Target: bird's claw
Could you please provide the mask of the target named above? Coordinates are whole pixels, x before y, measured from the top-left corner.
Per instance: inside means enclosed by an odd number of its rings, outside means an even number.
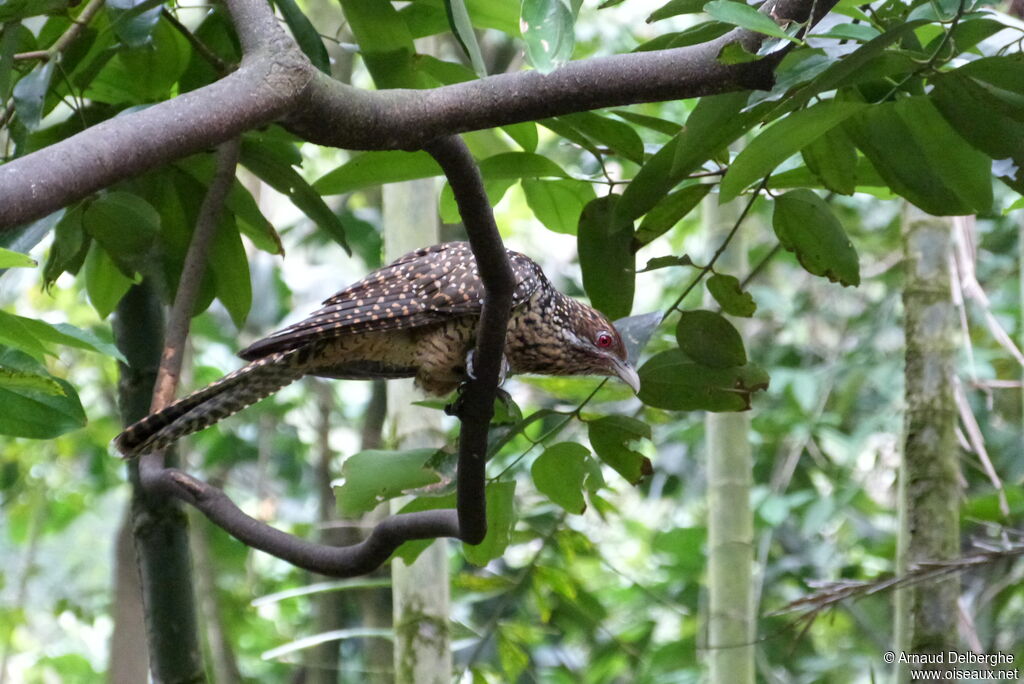
[[[500,386],[505,382],[510,370],[510,365],[506,355],[502,354],[497,385]],[[471,349],[466,356],[466,373],[470,380],[475,380],[477,377],[474,371],[474,362],[475,350]]]
[[[470,350],[466,357],[466,374],[469,379],[458,386],[455,399],[444,407],[446,415],[456,416],[460,415],[463,402],[464,390],[470,381],[477,379],[473,363],[475,350]],[[499,400],[507,407],[512,400],[511,395],[500,387],[508,376],[510,369],[508,358],[503,353],[499,370],[498,385],[495,396]]]

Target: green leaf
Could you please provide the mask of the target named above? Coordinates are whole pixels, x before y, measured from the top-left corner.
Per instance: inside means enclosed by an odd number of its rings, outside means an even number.
[[[757,306],[750,294],[742,290],[738,279],[731,275],[715,274],[708,279],[706,284],[709,292],[725,313],[736,316],[745,317],[751,317],[756,310]]]
[[[70,0],[4,0],[0,5],[0,23],[13,22],[30,17],[61,12],[67,9]]]
[[[844,124],[846,131],[893,190],[932,215],[963,215],[987,212],[992,205],[991,162],[987,156],[972,147],[954,131],[927,97],[915,96],[873,106],[850,118]]]
[[[672,136],[676,135],[681,129],[680,123],[656,117],[629,111],[616,109],[611,111],[616,115],[638,126],[641,126],[665,135]]]
[[[161,217],[150,203],[137,195],[122,191],[112,191],[105,194],[87,206],[82,215],[82,226],[104,249],[125,276],[130,278],[138,271],[160,229]]]
[[[342,467],[342,484],[336,488],[339,512],[347,518],[369,512],[382,502],[401,495],[408,490],[419,488],[439,482],[441,478],[437,471],[429,466],[438,449],[423,448],[401,451],[368,450],[360,452],[347,459]]]
[[[107,0],[106,4],[112,26],[119,39],[130,47],[139,47],[147,44],[154,29],[159,21],[162,8],[163,0]]]
[[[698,13],[702,11],[707,0],[670,0],[669,2],[653,12],[647,17],[646,22],[651,23],[677,15]]]
[[[565,178],[569,176],[561,167],[546,156],[525,152],[506,152],[483,159],[478,165],[485,180],[494,180],[545,177],[556,177]]]
[[[330,74],[330,59],[322,38],[307,16],[302,11],[294,0],[273,0],[280,12],[299,46],[312,64],[325,74]]]
[[[674,227],[688,214],[695,208],[714,186],[710,184],[697,183],[683,188],[667,195],[651,208],[644,217],[636,231],[634,238],[635,248],[639,248],[650,243]]]
[[[51,375],[21,370],[9,367],[0,363],[0,388],[14,391],[23,390],[32,390],[47,395],[60,396],[64,395],[64,389]]]
[[[555,503],[570,513],[582,514],[586,508],[583,492],[584,480],[588,472],[586,464],[590,457],[590,452],[585,446],[571,442],[563,442],[550,446],[536,459],[531,468],[531,474],[537,489]]]
[[[6,20],[0,19],[0,101],[6,102],[10,96],[14,77],[16,73],[13,68],[14,61],[13,56],[18,50],[20,31],[27,30],[19,24],[13,23],[6,23]],[[4,5],[0,5],[0,16],[2,16]]]
[[[640,368],[641,386],[639,397],[643,403],[656,408],[671,410],[706,410],[714,412],[743,411],[751,408],[751,394],[768,388],[768,374],[755,364],[726,368],[713,368],[694,362],[679,350],[668,350],[654,356]]]
[[[623,220],[633,220],[646,213],[667,195],[672,188],[747,130],[757,121],[760,109],[743,111],[748,95],[745,91],[702,98],[688,118],[684,129],[645,162],[631,183],[627,186],[617,207],[618,216]]]
[[[10,349],[0,351],[0,367],[11,371],[48,377],[61,388],[59,393],[26,387],[0,386],[0,434],[37,439],[49,439],[84,426],[86,417],[74,388],[64,380],[49,375],[42,366],[23,353]]]
[[[5,312],[0,310],[0,344],[20,350],[30,355],[36,359],[41,360],[48,351],[38,338],[26,325],[24,321],[28,319]]]
[[[678,266],[690,266],[694,264],[688,255],[677,256],[673,255],[650,258],[645,267],[637,272],[639,273],[648,272],[664,268]]]
[[[324,195],[342,194],[365,187],[443,175],[441,168],[428,153],[420,151],[415,152],[395,151],[373,151],[361,154],[326,174],[313,183],[313,188]]]
[[[300,210],[330,236],[350,254],[344,227],[336,214],[324,201],[319,192],[305,181],[285,159],[285,155],[295,150],[291,143],[272,144],[265,140],[258,141],[246,136],[242,142],[240,159],[244,166],[279,192],[288,196],[295,205]]]
[[[39,342],[43,343],[64,345],[96,352],[112,357],[119,361],[126,362],[125,358],[113,343],[101,339],[95,334],[90,331],[81,329],[67,323],[51,324],[40,320],[18,316],[13,316],[17,321],[18,326],[31,335]],[[5,324],[10,325],[12,321],[7,317]],[[12,315],[0,313],[0,317]]]
[[[795,253],[799,262],[808,272],[848,286],[857,286],[860,282],[858,255],[843,228],[826,203],[811,190],[797,189],[776,198],[773,219],[773,228],[783,247]]]
[[[565,115],[557,118],[572,126],[578,131],[592,140],[607,147],[614,153],[638,164],[642,164],[644,159],[644,148],[643,141],[632,127],[622,122],[590,112],[583,112],[575,114]]]
[[[86,289],[90,302],[96,310],[101,319],[105,319],[114,309],[122,297],[134,282],[121,272],[107,253],[98,243],[93,243],[85,260],[85,277]]]
[[[853,195],[857,185],[857,151],[849,137],[841,128],[835,128],[826,132],[803,148],[801,152],[806,165],[817,177],[823,187],[840,194]]]
[[[214,235],[210,249],[209,262],[215,281],[216,296],[228,311],[236,328],[241,329],[251,308],[252,300],[252,288],[248,261],[236,223],[231,217],[223,217]]]
[[[487,485],[486,492],[487,533],[483,541],[476,546],[463,545],[463,550],[467,560],[471,563],[481,567],[503,555],[510,542],[512,529],[515,523],[514,506],[515,481],[496,481]]]
[[[0,248],[0,269],[19,267],[33,267],[38,265],[37,262],[27,255],[22,253]]]
[[[536,123],[530,121],[513,124],[509,124],[500,128],[507,134],[526,152],[535,152],[539,141],[539,138]]]
[[[478,76],[483,77],[487,75],[485,64],[465,0],[444,0],[446,11],[452,31],[473,66],[474,70]]]
[[[794,113],[778,121],[762,132],[736,157],[722,181],[720,189],[722,203],[733,199],[749,185],[769,174],[778,165],[807,145],[849,117],[867,107],[865,103],[830,100]]]
[[[731,323],[721,315],[707,310],[682,311],[676,329],[676,337],[681,350],[692,360],[707,367],[718,369],[742,366],[748,362],[741,335]]]
[[[563,180],[545,180],[525,178],[521,182],[527,203],[537,218],[552,232],[575,235],[584,206],[595,198],[593,186],[587,182],[567,179]]]
[[[930,80],[935,86],[931,93],[931,98],[946,120],[974,147],[996,160],[1011,159],[1018,170],[1024,166],[1024,104],[1021,100],[1022,93],[1015,93],[970,76],[964,67],[953,72],[934,77]],[[1008,182],[1019,191],[1023,180],[1018,171],[1015,178],[1006,178]],[[1024,90],[1024,83],[1017,86]]]
[[[626,316],[631,312],[635,286],[635,258],[631,248],[633,239],[632,221],[617,219],[616,205],[620,196],[612,194],[594,200],[587,204],[581,213],[577,237],[578,249],[584,287],[594,307],[613,319]]]
[[[651,429],[647,423],[630,417],[618,415],[610,415],[588,422],[588,434],[591,445],[599,458],[617,472],[631,484],[635,485],[653,472],[650,460],[641,454],[629,448],[629,444],[638,440],[651,438]]]
[[[54,231],[54,238],[43,271],[43,281],[47,288],[64,272],[77,273],[83,263],[91,242],[91,237],[85,233],[82,227],[82,210],[81,205],[76,205],[67,211],[57,224]]]
[[[19,121],[30,131],[38,130],[41,120],[45,101],[54,69],[55,61],[50,60],[36,66],[30,73],[20,79],[15,85],[12,92],[16,111]]]
[[[716,20],[767,35],[788,40],[798,44],[801,42],[790,36],[767,15],[742,2],[727,0],[714,0],[704,5],[704,12]]]
[[[522,0],[520,26],[525,43],[528,61],[539,73],[548,73],[571,59],[575,40],[573,15],[561,0]]]
[[[378,0],[341,0],[344,16],[361,49],[361,55],[378,88],[417,88],[422,86],[413,65],[415,50],[412,34],[402,15],[389,3],[383,3]]]

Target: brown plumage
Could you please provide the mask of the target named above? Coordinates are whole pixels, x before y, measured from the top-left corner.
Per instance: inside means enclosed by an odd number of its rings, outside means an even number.
[[[304,375],[349,379],[416,377],[417,384],[429,394],[445,395],[467,379],[466,358],[474,344],[484,291],[469,244],[457,241],[429,247],[407,254],[324,301],[322,307],[306,319],[255,342],[238,354],[250,364],[129,427],[114,440],[118,451],[127,456],[154,451],[222,419],[271,394]],[[510,373],[616,375],[638,390],[637,372],[626,362],[626,351],[614,326],[601,313],[555,290],[536,263],[524,255],[508,251],[516,282],[505,353]]]

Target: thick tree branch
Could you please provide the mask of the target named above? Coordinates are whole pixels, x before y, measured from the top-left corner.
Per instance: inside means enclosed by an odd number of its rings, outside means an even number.
[[[434,139],[466,131],[609,106],[694,97],[742,89],[771,87],[773,70],[782,53],[746,64],[724,65],[716,60],[723,45],[737,41],[753,52],[765,36],[739,29],[706,44],[669,50],[635,53],[573,62],[549,74],[519,72],[428,90],[365,91],[333,81],[313,67],[276,21],[265,0],[225,0],[246,54],[241,68],[216,83],[134,113],[110,119],[65,140],[0,166],[0,231],[42,217],[113,183],[229,140],[245,131],[279,121],[310,142],[353,149],[420,149]],[[831,8],[837,0],[778,0],[769,9],[771,16],[803,21],[813,10],[819,17]]]
[[[511,309],[515,279],[490,206],[479,169],[464,142],[459,137],[449,137],[430,143],[426,148],[442,168],[450,184],[468,235],[485,291],[473,360],[473,379],[466,384],[460,397],[458,413],[461,423],[457,491],[460,538],[470,544],[481,543],[486,533],[486,503],[484,495],[484,474],[487,451],[487,438],[503,357],[507,327]]]

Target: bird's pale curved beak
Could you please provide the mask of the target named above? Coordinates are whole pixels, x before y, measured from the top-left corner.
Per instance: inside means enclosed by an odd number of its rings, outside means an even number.
[[[639,376],[635,368],[625,361],[615,358],[613,361],[613,374],[629,386],[635,393],[639,393],[641,384]]]

